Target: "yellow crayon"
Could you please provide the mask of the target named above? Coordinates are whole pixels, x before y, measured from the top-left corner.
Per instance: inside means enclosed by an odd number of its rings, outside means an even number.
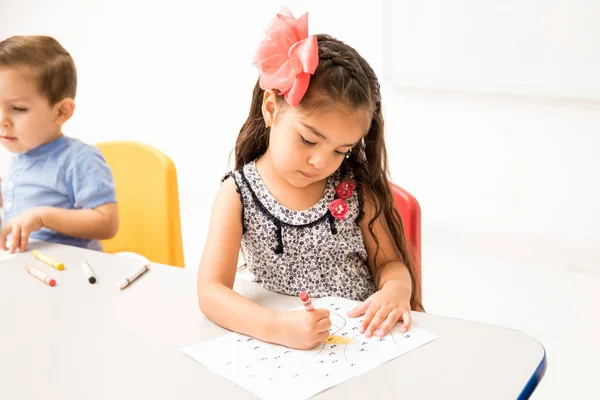
[[[58,270],[63,270],[64,268],[64,264],[47,256],[42,254],[37,250],[32,250],[32,255],[37,259],[49,265]]]
[[[342,336],[329,335],[326,341],[327,344],[354,344],[355,342],[353,339]]]

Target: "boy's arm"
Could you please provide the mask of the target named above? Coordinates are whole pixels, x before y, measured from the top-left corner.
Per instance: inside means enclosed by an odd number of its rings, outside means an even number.
[[[74,157],[70,160],[70,164],[65,177],[66,186],[70,188],[73,198],[73,209],[66,209],[51,207],[39,207],[39,214],[43,227],[68,236],[91,240],[105,240],[114,237],[117,233],[119,222],[115,185],[111,170],[99,149],[93,146],[85,146],[77,151]]]
[[[117,203],[108,203],[99,206],[93,209],[64,209],[52,207],[41,207],[37,209],[43,227],[68,236],[86,239],[106,240],[115,236],[117,232],[119,223]]]
[[[11,253],[18,249],[22,251],[27,250],[30,234],[44,227],[69,236],[87,239],[97,239],[101,240],[112,238],[118,230],[118,212],[117,203],[109,202],[92,209],[64,209],[52,207],[42,207],[31,209],[6,222],[0,232],[0,249],[7,250]],[[7,246],[7,235],[12,235],[11,243]]]

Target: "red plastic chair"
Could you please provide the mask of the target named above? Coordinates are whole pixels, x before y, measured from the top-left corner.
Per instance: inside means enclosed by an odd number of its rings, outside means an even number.
[[[408,242],[412,245],[416,261],[415,270],[416,277],[419,284],[418,291],[422,294],[421,285],[421,211],[419,203],[415,197],[405,190],[391,182],[390,184],[395,204],[401,216],[406,237]]]

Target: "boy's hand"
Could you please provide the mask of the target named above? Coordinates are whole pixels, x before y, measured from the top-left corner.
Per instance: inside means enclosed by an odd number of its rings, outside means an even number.
[[[27,211],[12,219],[7,222],[0,232],[0,248],[5,251],[9,250],[10,253],[14,253],[17,248],[22,252],[27,250],[29,238],[30,234],[42,228],[43,224],[39,207]],[[11,235],[11,241],[10,246],[6,247],[6,243],[8,235]]]

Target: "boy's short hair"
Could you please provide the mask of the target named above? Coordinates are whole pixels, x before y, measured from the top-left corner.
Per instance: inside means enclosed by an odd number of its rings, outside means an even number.
[[[22,67],[28,69],[35,74],[39,90],[49,101],[52,106],[64,98],[75,98],[77,86],[77,75],[75,65],[71,56],[61,45],[58,41],[51,37],[45,36],[14,36],[0,42],[0,67]]]

